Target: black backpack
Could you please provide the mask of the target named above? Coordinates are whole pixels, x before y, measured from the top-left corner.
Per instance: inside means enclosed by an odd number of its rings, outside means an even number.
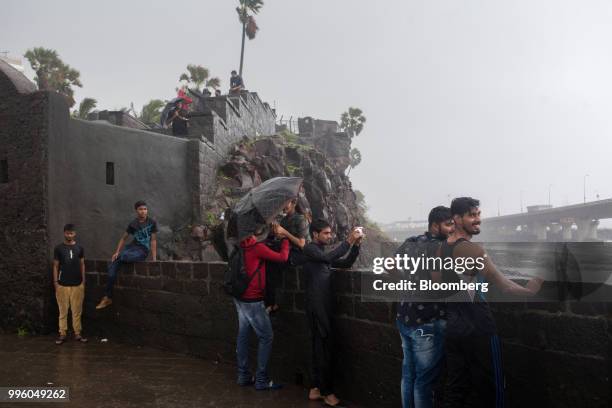
[[[241,299],[253,278],[259,274],[263,261],[261,260],[254,274],[249,278],[244,267],[244,254],[242,248],[236,246],[230,255],[229,258],[224,276],[224,281],[223,285],[227,294],[232,296],[237,299]]]

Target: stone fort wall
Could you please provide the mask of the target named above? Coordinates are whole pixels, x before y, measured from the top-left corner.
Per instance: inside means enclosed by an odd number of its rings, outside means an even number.
[[[113,306],[101,311],[95,311],[96,301],[100,298],[106,279],[107,262],[90,260],[86,263],[88,280],[85,313],[85,328],[89,333],[119,341],[145,345],[206,357],[235,365],[236,310],[231,300],[221,289],[225,263],[148,262],[125,266],[120,272]],[[610,401],[609,357],[612,334],[611,303],[541,303],[494,304],[499,333],[502,338],[508,401],[508,406],[575,407],[607,407]],[[400,339],[394,324],[394,312],[392,303],[371,302],[364,300],[361,293],[362,271],[337,271],[335,275],[336,303],[336,376],[339,395],[368,407],[395,407],[400,405],[399,387],[402,353]],[[284,275],[279,294],[281,311],[273,321],[275,333],[271,371],[274,378],[308,385],[310,346],[304,312],[304,276],[295,270]],[[251,344],[255,348],[256,341],[253,336]]]
[[[245,137],[273,134],[275,129],[275,112],[255,94],[244,91],[238,95],[209,98],[201,103],[201,112],[193,114],[189,136],[177,137],[138,128],[124,117],[106,114],[114,119],[87,121],[71,118],[66,98],[54,92],[37,91],[36,86],[21,73],[0,60],[0,224],[3,232],[0,236],[0,276],[5,282],[0,288],[0,310],[9,311],[0,318],[0,327],[30,326],[33,331],[40,329],[43,314],[50,299],[46,290],[49,280],[49,267],[54,246],[63,240],[63,225],[70,222],[77,225],[78,240],[87,250],[87,257],[104,259],[110,256],[121,234],[134,215],[133,202],[142,199],[148,202],[151,216],[158,221],[160,229],[158,238],[162,247],[165,242],[172,242],[176,233],[188,229],[189,225],[201,223],[206,204],[213,189],[217,168],[234,143]]]

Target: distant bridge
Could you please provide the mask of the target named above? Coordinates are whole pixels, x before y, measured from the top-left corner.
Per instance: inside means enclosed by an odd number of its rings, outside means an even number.
[[[612,199],[604,199],[580,204],[557,207],[545,205],[527,207],[527,212],[487,218],[482,220],[482,232],[488,239],[495,238],[511,239],[515,237],[529,235],[539,241],[553,240],[574,241],[590,241],[597,240],[597,227],[601,219],[612,218]]]

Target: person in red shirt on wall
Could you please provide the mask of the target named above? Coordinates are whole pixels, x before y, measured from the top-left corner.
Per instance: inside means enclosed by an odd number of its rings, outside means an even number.
[[[185,111],[189,111],[190,110],[190,106],[189,105],[193,103],[193,99],[188,96],[186,92],[187,87],[183,87],[178,90],[178,92],[177,96],[181,98],[183,98],[183,102],[179,102],[179,108]]]
[[[273,224],[272,228],[276,236],[282,238],[281,247],[279,252],[272,250],[263,242],[258,242],[254,234],[239,242],[244,254],[244,268],[250,280],[248,287],[240,299],[234,299],[238,315],[239,325],[237,341],[238,384],[244,386],[255,384],[256,390],[269,390],[280,389],[282,385],[275,383],[268,377],[267,366],[271,352],[273,337],[272,325],[264,304],[266,277],[266,261],[277,262],[286,262],[289,254],[289,243],[286,230],[277,224]],[[258,338],[257,368],[254,378],[249,369],[249,337],[250,327],[254,330]]]

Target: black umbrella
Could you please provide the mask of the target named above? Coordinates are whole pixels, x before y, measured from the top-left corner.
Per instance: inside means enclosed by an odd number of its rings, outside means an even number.
[[[179,103],[185,100],[184,98],[180,97],[176,97],[167,103],[160,115],[160,125],[164,128],[165,128],[166,122],[171,111],[176,108]]]
[[[276,177],[265,181],[252,189],[235,204],[233,211],[236,217],[236,225],[238,238],[241,240],[257,231],[258,226],[271,222],[273,218],[281,212],[286,202],[291,199],[297,197],[303,181],[301,177]]]

